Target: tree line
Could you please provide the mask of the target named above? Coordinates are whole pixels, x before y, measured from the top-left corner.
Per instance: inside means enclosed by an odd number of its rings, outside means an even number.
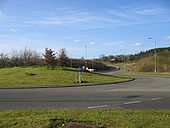
[[[44,54],[40,54],[35,50],[33,50],[29,48],[24,48],[26,49],[18,50],[11,50],[13,51],[9,54],[7,54],[3,52],[0,53],[0,68],[12,67],[27,66],[44,66],[51,67],[55,66],[70,67],[76,68],[81,67],[86,65],[87,67],[96,69],[97,70],[106,69],[107,67],[106,65],[98,61],[93,60],[86,60],[82,58],[80,59],[69,58],[67,54],[67,50],[64,48],[58,51],[58,53],[54,51],[51,49],[46,48]]]
[[[135,54],[123,55],[109,55],[107,56],[103,55],[99,56],[99,59],[98,60],[111,62],[116,63],[120,63],[128,61],[140,60],[139,59],[147,57],[154,56],[155,52],[155,49],[150,49],[152,50],[142,51],[140,52]],[[166,57],[170,57],[170,47],[166,47],[164,48],[156,48],[156,52],[158,56]]]

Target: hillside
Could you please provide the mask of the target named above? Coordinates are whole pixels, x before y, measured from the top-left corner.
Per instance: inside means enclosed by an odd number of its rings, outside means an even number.
[[[154,53],[155,49],[152,49],[147,51],[138,53],[133,55],[123,55],[109,56],[105,56],[105,64],[115,66],[119,66],[121,69],[121,71],[136,72],[154,72],[154,68],[155,60]],[[156,60],[157,68],[157,72],[170,72],[170,47],[166,47],[168,48],[158,48],[156,49],[157,55],[157,62]],[[111,59],[114,59],[114,61],[111,61]],[[106,59],[107,57],[107,61]]]
[[[154,63],[155,61],[154,56],[149,56],[151,57],[145,57],[141,59],[133,61],[128,61],[124,63],[115,63],[113,64],[114,63],[110,64],[112,63],[108,64],[114,66],[119,66],[121,69],[121,71],[132,72],[154,72]],[[170,72],[170,57],[157,56],[157,72]],[[125,66],[125,70],[124,68]]]
[[[154,56],[155,49],[150,49],[152,50],[142,51],[140,52],[135,54],[121,55],[110,55],[106,56],[102,55],[100,56],[99,60],[108,62],[113,63],[118,63],[126,61],[133,61],[142,59],[148,57],[146,58]],[[156,52],[158,56],[165,57],[170,57],[170,47],[166,47],[164,48],[156,48]]]

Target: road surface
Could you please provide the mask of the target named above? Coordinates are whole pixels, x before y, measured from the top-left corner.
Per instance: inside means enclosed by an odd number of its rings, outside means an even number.
[[[40,110],[55,109],[66,109],[64,110],[71,109],[170,109],[170,77],[151,76],[147,76],[131,75],[137,80],[133,81],[124,83],[104,85],[92,86],[75,87],[63,88],[48,88],[26,89],[0,89],[0,110],[20,110],[31,109],[35,110],[42,109]]]

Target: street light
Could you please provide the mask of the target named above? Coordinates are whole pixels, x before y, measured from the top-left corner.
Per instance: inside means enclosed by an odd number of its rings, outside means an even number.
[[[155,71],[153,72],[157,72],[157,65],[156,61],[157,63],[157,59],[156,46],[156,38],[150,37],[147,39],[153,39],[155,44],[155,51],[154,49],[155,55]]]
[[[123,70],[125,73],[126,69],[126,65],[125,54],[125,49],[120,49],[122,51],[123,50]]]
[[[87,46],[85,44],[86,52],[86,58],[85,63],[85,67],[87,67]]]
[[[85,44],[86,52],[86,60],[87,58],[87,46]]]

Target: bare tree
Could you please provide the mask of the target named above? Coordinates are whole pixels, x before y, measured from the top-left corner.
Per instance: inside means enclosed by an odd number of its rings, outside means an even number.
[[[63,67],[63,66],[67,66],[68,63],[67,50],[64,48],[60,50],[59,53],[59,58],[58,59],[59,65]]]
[[[44,58],[45,58],[43,62],[43,64],[49,67],[54,66],[55,62],[56,55],[55,57],[56,54],[54,53],[55,52],[50,49],[46,48],[45,50],[45,54],[43,54]]]
[[[40,60],[40,56],[39,55],[36,51],[37,50],[28,49],[30,48],[26,48],[23,50],[18,51],[16,50],[12,50],[11,58],[11,62],[13,66],[27,66],[38,65]]]
[[[6,67],[10,66],[9,65],[9,60],[8,55],[4,53],[0,53],[0,66],[1,68]]]

